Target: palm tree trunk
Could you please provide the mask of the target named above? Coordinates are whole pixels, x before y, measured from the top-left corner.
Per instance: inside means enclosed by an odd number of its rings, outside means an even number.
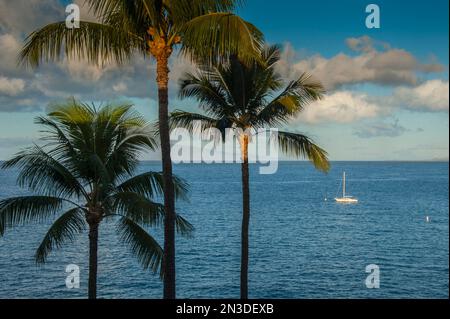
[[[89,226],[89,268],[88,291],[88,299],[97,299],[97,274],[98,252],[98,233],[99,223],[90,223]]]
[[[164,186],[164,205],[165,209],[164,232],[164,251],[163,262],[164,284],[164,290],[163,295],[164,299],[176,299],[176,279],[175,256],[175,209],[174,188],[172,176],[172,167],[170,137],[168,107],[168,86],[169,78],[168,57],[164,54],[157,58],[157,78],[159,102],[159,129],[161,146]]]
[[[249,233],[250,211],[250,200],[249,177],[248,148],[249,137],[246,135],[242,137],[241,145],[242,157],[241,172],[242,170],[242,183],[243,205],[242,234],[241,232],[241,265],[240,288],[240,293],[241,299],[248,299],[248,275],[249,253]]]

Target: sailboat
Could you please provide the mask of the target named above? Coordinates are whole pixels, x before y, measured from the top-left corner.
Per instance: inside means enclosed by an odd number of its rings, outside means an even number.
[[[341,203],[358,203],[358,199],[354,198],[355,197],[347,196],[346,193],[346,174],[344,171],[343,176],[343,194],[342,198],[335,198],[336,202]]]

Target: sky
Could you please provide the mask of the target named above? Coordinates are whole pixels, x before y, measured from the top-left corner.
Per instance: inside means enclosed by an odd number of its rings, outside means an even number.
[[[276,69],[288,81],[296,78],[303,72],[309,72],[326,86],[327,94],[323,100],[310,105],[284,129],[307,134],[328,151],[331,160],[448,160],[449,136],[449,65],[448,0],[409,1],[391,0],[386,1],[374,0],[311,1],[287,0],[269,1],[247,0],[237,13],[262,30],[268,43],[277,43],[283,46],[282,59]],[[44,114],[48,105],[73,96],[87,102],[130,101],[149,120],[156,120],[157,112],[154,62],[137,56],[126,66],[108,65],[100,67],[88,65],[83,61],[63,60],[56,63],[45,64],[35,70],[18,68],[16,64],[17,55],[27,34],[48,23],[65,19],[65,6],[70,1],[54,0],[0,0],[0,160],[8,158],[37,139],[40,128],[33,124],[34,117]],[[195,100],[181,101],[177,99],[177,82],[183,73],[194,68],[187,61],[176,57],[171,60],[171,109],[197,110]],[[366,24],[366,6],[372,3],[379,5],[381,22],[379,29],[367,29]],[[93,19],[92,15],[82,6],[81,19]],[[79,5],[83,0],[74,0]]]

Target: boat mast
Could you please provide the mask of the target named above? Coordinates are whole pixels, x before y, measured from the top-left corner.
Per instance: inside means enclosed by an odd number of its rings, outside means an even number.
[[[344,170],[343,177],[343,198],[347,197],[346,196],[346,174]]]

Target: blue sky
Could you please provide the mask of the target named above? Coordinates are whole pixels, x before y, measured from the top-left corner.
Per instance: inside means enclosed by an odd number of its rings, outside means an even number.
[[[264,31],[267,42],[283,44],[285,52],[279,70],[286,79],[292,79],[304,71],[310,72],[325,84],[328,91],[327,98],[319,104],[309,106],[304,114],[290,124],[288,129],[309,134],[328,151],[332,160],[419,160],[448,159],[448,61],[449,57],[448,28],[448,1],[435,0],[423,1],[368,1],[354,0],[332,1],[306,1],[280,0],[276,2],[248,0],[238,13]],[[87,66],[82,62],[77,63],[64,61],[57,65],[46,65],[33,72],[16,69],[13,57],[23,43],[23,37],[36,28],[52,21],[65,19],[64,6],[57,0],[0,0],[0,126],[0,159],[8,158],[36,138],[38,128],[33,123],[33,117],[43,114],[46,104],[74,95],[86,101],[131,100],[150,121],[156,118],[156,107],[154,83],[154,66],[152,62],[137,59],[124,69],[113,66],[102,69]],[[176,96],[176,79],[187,66],[185,62],[173,61],[172,107],[195,110],[195,101],[177,101]],[[381,13],[381,29],[367,29],[365,8],[370,2],[379,5]],[[87,13],[82,10],[82,20]]]
[[[267,40],[282,43],[289,41],[299,48],[320,52],[326,56],[330,56],[343,50],[343,40],[347,38],[362,35],[368,35],[379,40],[394,44],[398,47],[414,52],[419,58],[425,58],[431,53],[436,54],[444,63],[448,58],[448,16],[449,2],[444,0],[419,1],[415,0],[406,2],[399,0],[376,1],[346,0],[336,1],[330,0],[314,1],[282,0],[277,2],[250,0],[246,0],[246,5],[242,10],[242,16],[256,25],[265,33]],[[381,28],[368,30],[365,25],[366,14],[365,9],[370,2],[379,5],[381,12]]]

